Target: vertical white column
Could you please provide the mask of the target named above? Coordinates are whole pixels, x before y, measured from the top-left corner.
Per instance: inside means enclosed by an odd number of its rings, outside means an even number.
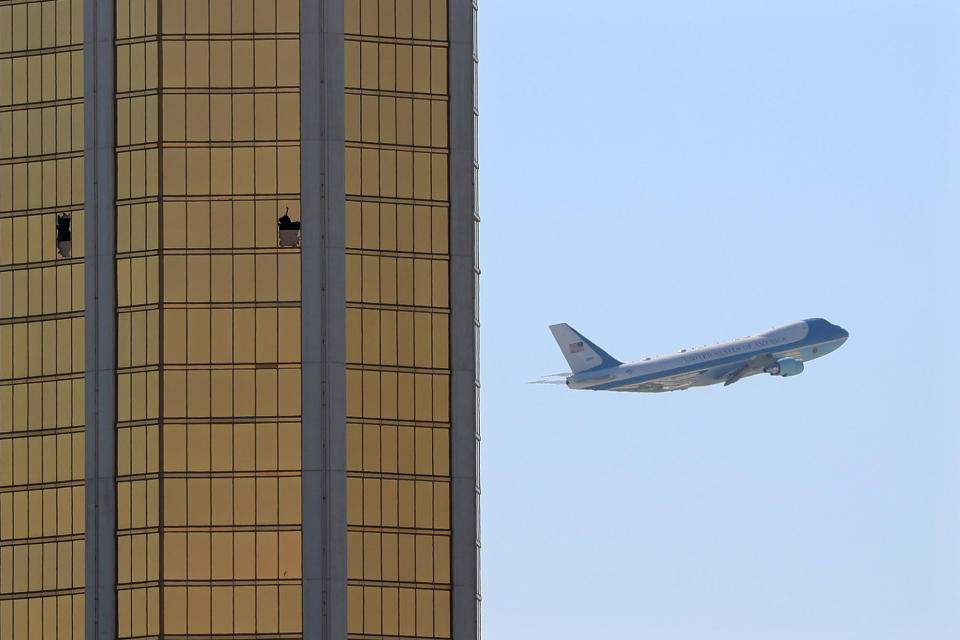
[[[452,380],[451,384],[452,562],[452,637],[456,640],[479,638],[480,612],[479,557],[480,542],[479,519],[479,447],[478,356],[479,343],[477,237],[479,218],[477,213],[476,80],[476,5],[474,0],[449,0],[449,62],[450,226],[451,352]]]
[[[302,413],[303,638],[344,640],[347,634],[346,499],[345,267],[343,17],[342,0],[302,0],[300,4],[301,108]]]
[[[85,474],[86,500],[85,637],[89,640],[111,640],[116,637],[116,502],[115,475],[116,345],[115,266],[114,31],[114,0],[84,0],[84,68],[85,268]]]

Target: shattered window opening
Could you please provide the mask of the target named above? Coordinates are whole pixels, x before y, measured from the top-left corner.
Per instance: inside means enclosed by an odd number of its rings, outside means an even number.
[[[283,216],[278,219],[278,235],[280,247],[298,247],[300,243],[300,237],[301,221],[292,221],[289,215],[289,207],[287,207]]]
[[[56,238],[57,250],[60,255],[65,258],[70,258],[72,255],[72,233],[71,226],[72,218],[70,214],[59,214],[56,220]]]

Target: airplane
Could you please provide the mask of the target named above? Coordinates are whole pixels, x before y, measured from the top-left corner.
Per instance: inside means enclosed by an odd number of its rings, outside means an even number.
[[[710,346],[682,350],[673,354],[657,357],[648,357],[639,362],[625,364],[613,357],[567,324],[554,324],[549,327],[572,371],[545,377],[566,377],[557,381],[539,380],[544,384],[565,384],[570,389],[604,390],[635,392],[664,392],[723,383],[726,387],[744,378],[762,373],[785,377],[801,374],[805,362],[824,356],[842,346],[850,335],[846,330],[821,318],[813,318],[787,324],[747,337]]]

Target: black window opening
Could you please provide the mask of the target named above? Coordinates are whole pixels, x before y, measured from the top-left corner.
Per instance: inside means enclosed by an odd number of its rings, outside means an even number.
[[[56,219],[56,242],[57,250],[60,256],[66,258],[72,257],[72,231],[71,226],[73,217],[69,214],[59,214]]]
[[[283,216],[278,219],[278,243],[280,247],[298,247],[300,243],[300,239],[301,221],[292,221],[289,215],[289,207],[287,207]]]

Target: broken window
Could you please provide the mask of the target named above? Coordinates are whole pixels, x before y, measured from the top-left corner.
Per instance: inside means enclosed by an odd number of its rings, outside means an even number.
[[[71,224],[72,218],[70,214],[59,214],[56,220],[56,240],[57,250],[60,255],[65,258],[70,258],[72,255],[72,237]]]
[[[299,247],[301,223],[300,221],[292,221],[289,216],[289,207],[287,207],[283,216],[278,219],[278,234],[280,247]]]

